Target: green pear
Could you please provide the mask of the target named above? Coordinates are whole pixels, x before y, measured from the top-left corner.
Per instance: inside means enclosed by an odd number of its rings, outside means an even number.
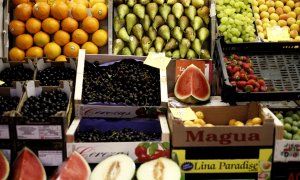
[[[150,38],[147,36],[143,36],[141,42],[141,44],[144,54],[148,55],[150,47],[152,46],[152,42]]]
[[[192,43],[191,48],[192,46],[192,48],[196,53],[196,55],[197,53],[199,58],[200,56],[200,52],[202,47],[201,42],[197,37]]]
[[[179,45],[180,56],[181,58],[185,58],[188,51],[191,45],[190,41],[188,39],[184,38],[183,38]]]
[[[164,24],[165,24],[164,20],[163,19],[160,15],[159,15],[155,16],[155,17],[153,21],[152,26],[153,27],[156,29],[157,29]]]
[[[139,0],[139,3],[143,5],[146,5],[152,1],[150,0]]]
[[[182,4],[177,2],[178,3],[175,3],[172,7],[172,12],[175,16],[178,20],[182,15],[184,11],[184,8]]]
[[[189,24],[189,20],[187,16],[181,16],[179,20],[179,25],[182,31],[183,31],[187,28]]]
[[[167,0],[167,4],[169,5],[173,5],[178,2],[177,1],[177,0]]]
[[[151,24],[150,16],[146,14],[145,15],[143,20],[142,18],[142,25],[145,31],[149,31],[148,30]]]
[[[138,39],[133,35],[131,35],[130,38],[128,45],[130,49],[131,52],[135,52],[136,48],[138,47],[139,43]]]
[[[177,48],[177,50],[173,51],[172,56],[173,59],[180,59],[180,52]]]
[[[193,20],[197,13],[197,11],[195,7],[193,6],[187,6],[189,7],[185,8],[184,14],[191,20]]]
[[[210,59],[211,57],[209,51],[206,49],[201,49],[200,56],[201,59]]]
[[[160,5],[164,4],[164,0],[154,0],[154,2]]]
[[[191,0],[180,0],[181,4],[185,7],[189,7],[191,3]]]
[[[202,17],[203,22],[204,21],[206,25],[209,25],[210,19],[210,17],[208,16],[204,17]]]
[[[209,35],[209,30],[205,27],[201,27],[198,31],[198,37],[200,40],[202,44],[208,37]]]
[[[124,19],[125,16],[129,13],[129,9],[128,5],[124,4],[120,4],[117,8],[117,14],[119,15],[120,19]]]
[[[167,4],[165,3],[159,6],[159,12],[163,19],[166,21],[169,14],[170,14],[171,10],[171,7]]]
[[[195,31],[196,31],[202,27],[203,25],[203,21],[201,17],[197,16],[195,16],[193,20],[192,19],[191,24]]]
[[[141,19],[144,19],[145,15],[145,7],[143,5],[139,4],[135,4],[133,8],[133,13]]]
[[[119,39],[115,39],[113,43],[113,53],[114,55],[118,55],[119,52],[124,48],[124,44],[123,40],[118,38]]]
[[[154,41],[155,40],[157,36],[157,32],[155,28],[151,26],[148,31],[148,35],[151,40]]]
[[[154,45],[157,53],[158,52],[162,52],[163,47],[165,46],[165,42],[164,39],[158,36],[155,40]]]
[[[148,3],[146,7],[146,11],[148,15],[149,15],[151,20],[153,20],[156,15],[158,11],[158,5],[155,3]]]
[[[205,3],[204,0],[192,0],[192,4],[195,8],[199,8],[203,6],[204,6]]]
[[[132,55],[132,54],[129,48],[128,47],[124,47],[121,52],[122,55]]]
[[[169,29],[173,29],[176,25],[176,18],[173,14],[169,14],[167,18],[167,25],[171,28]]]
[[[204,6],[200,8],[197,10],[197,15],[202,18],[205,17],[209,17],[209,8],[206,6]]]
[[[132,29],[133,35],[135,35],[138,40],[142,40],[141,39],[143,36],[144,31],[142,25],[141,24],[138,24],[134,25]]]
[[[176,39],[172,38],[166,43],[164,50],[164,51],[168,51],[173,50],[177,48],[178,48],[178,41],[177,43]]]
[[[133,7],[137,2],[137,0],[127,0],[127,4],[129,7]]]
[[[156,51],[155,47],[150,47],[148,54],[151,52],[156,52]]]
[[[172,37],[176,39],[178,42],[182,42],[181,41],[183,37],[183,32],[182,32],[180,27],[178,26],[176,26],[172,31]]]
[[[113,25],[115,33],[117,33],[123,26],[124,28],[125,22],[125,20],[120,18],[121,17],[118,16],[114,17],[114,24]]]
[[[193,49],[189,49],[186,55],[187,59],[196,59],[197,57],[197,55]]]
[[[143,56],[144,54],[143,53],[143,49],[141,47],[137,47],[135,51],[135,55],[138,56]]]
[[[166,53],[165,51],[165,56],[171,58],[172,56],[172,52],[171,51],[167,51]]]
[[[118,31],[117,36],[117,37],[121,39],[125,42],[129,42],[129,36],[125,28],[126,27],[123,27]]]
[[[158,32],[159,36],[160,36],[167,41],[169,41],[170,37],[170,28],[166,25],[161,26],[158,30]]]
[[[190,42],[194,41],[196,37],[196,34],[193,28],[191,27],[187,27],[185,31],[184,36],[185,38],[189,39]]]
[[[138,21],[138,19],[136,15],[132,13],[130,13],[126,15],[126,20],[125,18],[126,25],[126,29],[129,35],[130,33],[131,35],[131,31],[134,25],[136,25]]]

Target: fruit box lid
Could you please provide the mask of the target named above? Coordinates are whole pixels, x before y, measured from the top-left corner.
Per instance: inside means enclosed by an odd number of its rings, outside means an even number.
[[[35,70],[33,62],[31,59],[25,59],[25,62],[12,61],[8,61],[8,59],[6,58],[0,58],[0,71],[1,73],[4,69],[8,68],[22,64],[24,68],[33,70],[33,71]]]
[[[40,71],[41,71],[52,66],[56,66],[61,67],[70,68],[76,70],[76,64],[74,60],[69,58],[68,57],[67,62],[57,62],[55,61],[51,62],[47,62],[46,59],[39,59],[37,62],[37,70]]]

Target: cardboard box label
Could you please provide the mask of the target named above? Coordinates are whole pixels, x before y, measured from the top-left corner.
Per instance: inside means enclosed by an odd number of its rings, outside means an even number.
[[[1,151],[2,151],[4,155],[10,163],[11,159],[11,150],[9,149],[1,149]]]
[[[9,126],[7,125],[0,125],[0,139],[9,139],[10,138],[9,131]]]
[[[44,166],[57,166],[61,165],[61,164],[63,161],[63,152],[61,151],[38,151],[38,156]]]
[[[20,139],[62,139],[62,130],[60,125],[18,125],[16,126],[17,132],[17,138]]]
[[[298,140],[276,140],[275,144],[274,161],[283,162],[296,161],[300,162],[300,141]]]

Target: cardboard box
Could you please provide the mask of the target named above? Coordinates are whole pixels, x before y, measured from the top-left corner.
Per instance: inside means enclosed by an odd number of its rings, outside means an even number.
[[[172,145],[175,147],[208,147],[223,146],[221,147],[230,146],[269,146],[273,145],[274,122],[272,118],[261,105],[253,102],[247,105],[229,106],[191,106],[192,110],[197,111],[203,111],[205,118],[204,117],[205,122],[215,125],[214,127],[184,127],[182,119],[175,119],[170,110],[168,113],[168,119],[172,135]],[[264,123],[260,126],[229,126],[228,123],[230,119],[234,119],[246,122],[249,118],[260,117]]]
[[[12,164],[15,157],[16,156],[15,151],[15,141],[9,140],[0,140],[0,151],[2,151],[7,159],[10,163],[11,164]]]
[[[272,167],[272,178],[270,179],[281,180],[287,180],[285,179],[294,180],[299,180],[300,176],[300,162],[273,162]]]
[[[86,159],[88,163],[98,163],[108,157],[112,155],[119,154],[126,154],[138,162],[138,158],[135,153],[135,149],[140,145],[144,143],[149,143],[155,145],[161,146],[162,143],[169,145],[170,140],[169,139],[170,134],[167,122],[165,115],[159,115],[157,121],[152,119],[152,121],[145,119],[145,124],[142,124],[138,121],[144,121],[140,119],[136,119],[134,122],[133,119],[128,119],[127,123],[117,122],[115,118],[111,122],[106,122],[102,119],[97,119],[94,121],[103,121],[99,123],[96,122],[92,123],[91,122],[89,127],[86,122],[84,127],[83,123],[89,119],[75,119],[69,128],[67,132],[67,156],[70,156],[73,151],[77,151]],[[120,129],[120,127],[129,128],[137,130],[141,130],[146,131],[148,130],[157,132],[158,130],[161,134],[161,139],[158,141],[154,141],[144,142],[140,141],[132,142],[76,142],[75,135],[77,131],[83,128],[96,128],[101,130],[105,132],[108,130]]]
[[[83,117],[96,117],[119,118],[133,118],[138,116],[140,111],[142,115],[149,113],[153,115],[152,113],[157,114],[157,110],[161,109],[162,111],[166,110],[167,104],[167,89],[166,76],[166,72],[160,69],[160,84],[161,98],[161,102],[160,106],[134,106],[100,105],[91,105],[82,103],[82,93],[84,70],[85,61],[93,63],[97,61],[101,63],[108,62],[112,62],[124,59],[130,58],[140,60],[145,60],[146,57],[128,56],[104,55],[95,55],[85,54],[85,50],[80,50],[79,55],[78,61],[76,81],[74,101],[75,105],[75,116],[80,118]]]

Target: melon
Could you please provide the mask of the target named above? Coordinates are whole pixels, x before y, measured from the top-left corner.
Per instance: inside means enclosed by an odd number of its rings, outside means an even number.
[[[18,156],[17,158],[14,162],[12,169],[12,180],[21,180],[19,179],[26,180],[46,180],[46,175],[45,170],[42,164],[39,159],[29,148],[25,147]]]
[[[0,180],[4,180],[8,178],[9,172],[10,170],[9,163],[4,154],[1,150],[0,153]]]
[[[90,176],[91,172],[91,170],[88,163],[86,161],[78,152],[74,151],[64,163],[58,167],[58,168],[54,174],[50,179],[51,180],[88,180]]]
[[[186,68],[178,78],[175,85],[174,92],[175,97],[181,101],[187,103],[191,104],[195,104],[202,101],[207,101],[210,97],[210,87],[209,83],[202,72],[198,67],[193,64],[191,64]]]

